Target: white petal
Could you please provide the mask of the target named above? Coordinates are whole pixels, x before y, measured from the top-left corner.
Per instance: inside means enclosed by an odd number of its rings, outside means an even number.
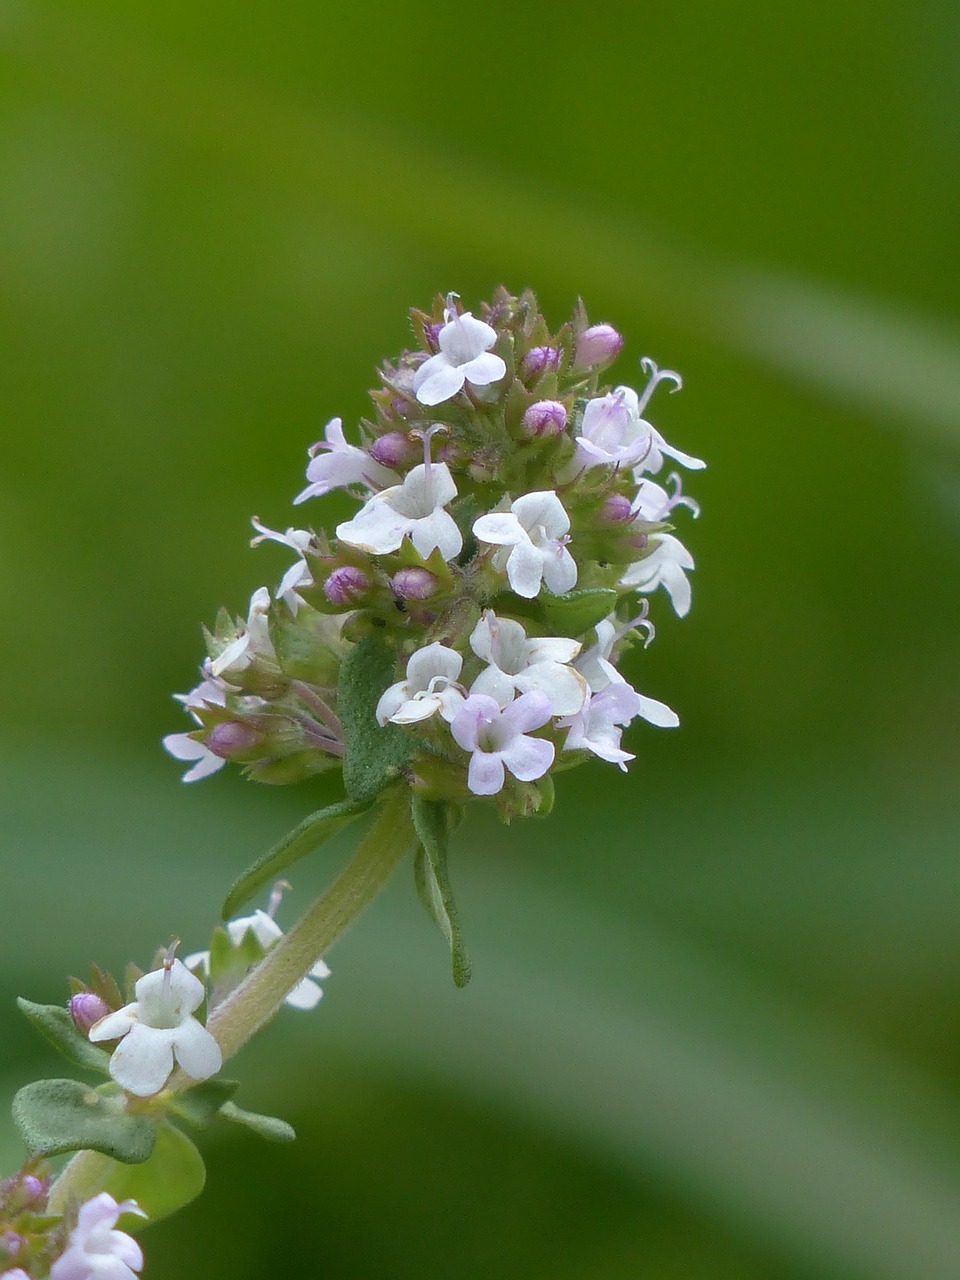
[[[677,727],[680,723],[678,715],[665,704],[641,694],[637,694],[640,700],[640,708],[638,714],[644,719],[650,723],[660,727]]]
[[[519,595],[528,599],[533,599],[539,594],[544,570],[544,559],[542,554],[528,539],[517,544],[512,550],[507,561],[507,575],[511,588]]]
[[[415,723],[425,720],[437,713],[441,708],[441,703],[439,695],[427,695],[406,701],[391,718],[392,722],[401,725]]]
[[[93,1042],[98,1042],[121,1038],[127,1034],[136,1023],[137,1004],[134,1002],[117,1011],[111,1012],[97,1022],[88,1032],[88,1039]]]
[[[461,369],[445,361],[432,370],[429,377],[422,381],[415,391],[416,397],[420,403],[430,406],[436,405],[450,399],[461,390],[465,379]],[[417,370],[419,374],[426,365]],[[443,357],[433,357],[434,361]]]
[[[321,987],[309,978],[304,978],[289,992],[285,999],[285,1003],[291,1007],[302,1010],[310,1010],[318,1004],[323,994]]]
[[[438,676],[442,676],[449,681],[456,681],[459,677],[462,667],[463,657],[454,650],[436,641],[416,651],[408,660],[407,669],[407,681],[412,692],[418,692],[428,689],[431,680]]]
[[[533,637],[528,642],[528,653],[530,662],[549,661],[559,663],[569,663],[581,652],[581,642],[563,637]]]
[[[503,710],[515,698],[516,686],[514,680],[494,665],[490,665],[478,676],[471,686],[470,693],[485,695],[494,699]]]
[[[194,1018],[190,1018],[176,1029],[173,1046],[177,1061],[186,1073],[196,1080],[204,1080],[217,1073],[222,1065],[222,1052],[214,1036]]]
[[[571,521],[554,491],[538,491],[523,496],[515,501],[511,508],[523,527],[530,534],[537,526],[541,526],[549,539],[558,539],[569,531]]]
[[[549,589],[556,595],[561,595],[571,590],[576,585],[578,574],[576,562],[566,547],[561,547],[556,552],[552,550],[544,553],[543,566],[543,577]]]
[[[473,533],[477,539],[495,545],[512,546],[529,539],[526,532],[515,514],[511,512],[495,512],[480,517],[473,523]]]
[[[337,537],[346,544],[372,554],[384,554],[398,549],[411,523],[410,518],[399,514],[385,498],[399,491],[392,489],[385,491],[369,501],[352,520],[339,524],[336,529]]]
[[[445,561],[449,561],[458,555],[464,543],[459,528],[451,515],[439,507],[432,515],[414,521],[409,531],[415,548],[425,560],[436,547]]]
[[[124,1089],[138,1096],[149,1096],[158,1092],[162,1089],[173,1067],[174,1056],[172,1042],[175,1030],[162,1030],[137,1024],[123,1039],[111,1057],[109,1065],[110,1075]]]
[[[485,386],[500,381],[506,374],[506,365],[502,358],[490,352],[478,356],[461,367],[467,381],[476,386]]]
[[[408,681],[400,681],[389,687],[383,694],[378,702],[375,715],[379,724],[384,726],[408,699],[410,695]]]
[[[515,677],[516,687],[522,692],[537,690],[544,692],[550,699],[553,716],[575,715],[582,707],[588,694],[587,682],[582,675],[571,667],[548,661],[534,664]]]
[[[554,760],[555,750],[553,743],[546,740],[521,735],[499,753],[504,764],[520,781],[532,781],[538,779],[548,771]]]

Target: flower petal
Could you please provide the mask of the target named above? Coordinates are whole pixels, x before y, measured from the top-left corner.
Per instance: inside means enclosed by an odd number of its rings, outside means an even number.
[[[543,577],[549,589],[556,595],[562,595],[571,590],[576,584],[578,576],[577,564],[565,546],[561,546],[544,554],[543,565]]]
[[[554,744],[550,741],[521,735],[500,753],[504,765],[521,781],[533,781],[543,776],[549,769],[553,762],[555,754]]]
[[[441,676],[452,682],[458,679],[462,668],[463,658],[458,652],[438,642],[434,642],[416,651],[408,661],[406,671],[408,685],[412,692],[426,691],[434,677]]]
[[[163,1087],[173,1067],[174,1060],[173,1039],[177,1029],[159,1029],[138,1024],[121,1041],[111,1057],[109,1065],[110,1075],[121,1087],[137,1096],[145,1097],[158,1093]]]
[[[554,662],[546,661],[532,664],[515,677],[515,687],[523,693],[535,690],[545,693],[550,701],[552,714],[556,716],[574,715],[582,708],[588,693],[587,683],[583,676],[572,667]]]
[[[506,741],[518,734],[523,734],[543,726],[551,718],[552,712],[549,696],[537,689],[523,694],[508,706],[501,714],[499,725],[503,737],[501,740]]]
[[[500,381],[506,374],[506,365],[501,357],[491,352],[486,352],[476,357],[461,367],[466,380],[475,386],[485,386]]]
[[[638,714],[650,723],[660,727],[677,727],[680,723],[678,715],[665,704],[659,701],[638,693],[640,704]]]
[[[337,537],[346,544],[372,554],[384,554],[398,549],[411,523],[410,518],[397,512],[389,501],[389,497],[399,492],[399,487],[384,491],[368,501],[352,520],[338,524],[336,529]]]
[[[450,399],[461,390],[465,380],[464,374],[460,368],[451,364],[443,356],[434,356],[418,369],[414,382],[415,394],[418,401],[428,406],[436,405]],[[433,361],[443,361],[434,367],[426,378],[420,379],[422,373]]]
[[[522,542],[518,542],[511,551],[506,564],[507,577],[511,587],[518,595],[528,599],[533,599],[539,594],[544,571],[544,554],[527,538]]]
[[[470,689],[471,695],[484,695],[493,699],[501,709],[506,707],[514,700],[516,693],[516,685],[514,679],[506,674],[496,665],[490,665],[476,678]]]
[[[217,1073],[222,1065],[222,1053],[219,1045],[211,1033],[195,1019],[190,1017],[176,1029],[173,1044],[173,1049],[178,1062],[185,1072],[195,1080],[204,1080]]]
[[[469,766],[467,784],[470,791],[477,795],[493,795],[501,790],[505,781],[504,765],[499,754],[476,750],[472,755]]]
[[[515,514],[511,512],[493,512],[478,518],[471,527],[477,539],[495,545],[512,546],[529,539],[528,535]]]
[[[302,1010],[310,1010],[318,1004],[323,995],[322,988],[308,977],[301,980],[288,994],[285,999],[285,1003],[291,1007]]]

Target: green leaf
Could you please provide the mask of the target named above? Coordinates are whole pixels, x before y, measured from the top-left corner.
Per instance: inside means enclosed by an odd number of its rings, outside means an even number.
[[[189,1122],[199,1128],[206,1128],[235,1093],[239,1086],[239,1082],[220,1078],[216,1078],[204,1082],[183,1093],[177,1094],[171,1105],[172,1109]]]
[[[173,1213],[195,1199],[203,1189],[206,1177],[205,1165],[199,1151],[187,1136],[167,1121],[161,1121],[157,1128],[156,1143],[148,1160],[135,1166],[120,1164],[103,1156],[92,1156],[84,1159],[82,1175],[71,1179],[70,1189],[75,1199],[82,1202],[105,1190],[118,1201],[128,1198],[134,1198],[147,1215],[149,1222],[155,1222]]]
[[[118,1092],[106,1095],[77,1081],[66,1079],[39,1080],[20,1089],[13,1101],[13,1119],[26,1145],[32,1153],[50,1156],[72,1151],[91,1150],[130,1164],[146,1161],[154,1148],[155,1123],[146,1116],[128,1114],[123,1109],[123,1095]]]
[[[446,803],[428,800],[414,793],[412,800],[412,817],[421,846],[417,851],[414,865],[416,886],[421,900],[450,946],[453,979],[457,987],[463,987],[470,981],[471,967],[464,947],[457,911],[447,871],[448,845],[453,815]]]
[[[41,1005],[19,997],[16,1003],[30,1023],[36,1028],[45,1039],[77,1066],[103,1074],[108,1074],[109,1054],[93,1044],[77,1029],[66,1007],[58,1005]]]
[[[415,748],[415,740],[398,726],[390,723],[380,727],[375,716],[375,709],[382,694],[393,683],[397,654],[395,647],[381,634],[371,634],[360,640],[348,654],[342,665],[338,709],[344,729],[345,747],[343,766],[344,786],[358,804],[369,805],[383,789],[395,781]]]
[[[349,798],[315,812],[306,818],[241,875],[229,890],[222,908],[222,918],[229,919],[265,884],[272,880],[289,867],[312,852],[367,809],[372,801],[372,795],[369,801]]]
[[[238,986],[252,967],[262,960],[266,952],[251,928],[245,931],[239,942],[236,946],[225,929],[217,926],[211,938],[210,951],[210,1007],[218,1004]]]
[[[606,588],[574,590],[563,595],[555,596],[542,591],[538,601],[544,619],[555,635],[577,636],[594,627],[614,610],[618,599],[618,591]]]
[[[289,1142],[295,1140],[296,1134],[292,1126],[279,1118],[246,1111],[228,1100],[221,1108],[220,1114],[223,1118],[248,1128],[267,1140],[277,1142]]]

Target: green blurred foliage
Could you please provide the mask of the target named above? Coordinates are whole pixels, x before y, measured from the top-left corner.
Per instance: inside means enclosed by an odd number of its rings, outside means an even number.
[[[278,793],[221,776],[188,790],[154,744],[181,721],[169,691],[191,686],[200,652],[198,625],[283,571],[278,549],[247,550],[250,514],[286,526],[310,445],[329,416],[359,417],[376,362],[406,343],[405,309],[453,287],[473,306],[497,284],[533,287],[556,324],[578,296],[628,336],[616,376],[630,382],[642,353],[683,371],[685,392],[656,406],[664,433],[711,464],[692,486],[705,511],[686,539],[697,557],[693,614],[680,625],[657,599],[658,642],[633,660],[637,685],[680,710],[680,732],[630,731],[638,757],[627,778],[600,765],[563,778],[553,819],[504,830],[478,816],[459,832],[451,868],[475,973],[468,991],[453,992],[443,945],[422,917],[409,879],[399,880],[338,949],[321,1010],[282,1017],[240,1061],[241,1104],[281,1113],[298,1127],[298,1145],[274,1150],[239,1132],[209,1134],[210,1184],[201,1201],[145,1237],[150,1275],[441,1277],[953,1280],[960,1269],[960,992],[956,646],[960,492],[956,8],[943,2],[781,6],[505,4],[455,11],[369,0],[346,6],[6,2],[0,10],[0,325],[6,422],[0,478],[0,635],[4,664],[1,1038],[10,1086],[59,1070],[17,1018],[13,996],[56,1001],[66,972],[145,959],[174,932],[200,947],[229,881],[304,814],[333,798],[325,781]],[[346,837],[297,875],[290,915],[342,858]],[[329,525],[346,509],[333,498],[305,517]],[[0,1148],[16,1162],[13,1128],[1,1122]]]

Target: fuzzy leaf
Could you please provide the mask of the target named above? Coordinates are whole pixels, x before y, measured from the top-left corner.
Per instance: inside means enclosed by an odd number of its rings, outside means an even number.
[[[618,599],[617,591],[607,588],[596,588],[571,591],[558,597],[542,591],[538,600],[544,620],[553,633],[575,637],[594,627],[614,610]]]
[[[121,1110],[122,1096],[118,1093],[108,1097],[76,1080],[56,1079],[33,1082],[19,1090],[13,1101],[13,1118],[26,1145],[32,1153],[50,1156],[77,1150],[94,1150],[119,1161],[134,1164],[147,1160],[153,1150],[156,1132],[154,1122],[145,1116],[128,1114]]]
[[[367,809],[372,801],[372,795],[369,801],[362,802],[355,798],[349,798],[315,812],[306,818],[241,875],[229,890],[222,909],[222,919],[229,919],[263,886],[289,867],[312,852]]]
[[[382,694],[394,681],[397,652],[393,645],[381,634],[371,634],[360,640],[342,663],[338,710],[343,724],[345,743],[343,766],[344,786],[357,804],[369,805],[383,789],[395,781],[415,748],[415,739],[398,726],[390,723],[380,727],[375,716],[375,709]]]
[[[107,1075],[110,1054],[91,1043],[76,1027],[67,1008],[57,1005],[41,1005],[19,997],[17,1004],[28,1020],[58,1051],[79,1067]]]
[[[449,834],[454,823],[448,806],[442,802],[427,800],[415,793],[412,798],[412,815],[415,828],[422,845],[417,850],[414,867],[417,890],[423,904],[440,929],[450,948],[453,979],[457,987],[464,987],[470,980],[471,966],[464,947],[458,916],[447,869]]]
[[[267,1140],[277,1142],[289,1142],[295,1140],[296,1134],[292,1126],[279,1118],[246,1111],[228,1100],[221,1108],[220,1114],[223,1118],[248,1128]]]
[[[239,1086],[239,1082],[221,1078],[206,1081],[175,1097],[171,1105],[176,1112],[192,1124],[200,1128],[206,1128],[235,1093]]]
[[[69,1186],[76,1201],[82,1202],[103,1191],[107,1191],[118,1201],[134,1198],[148,1216],[148,1224],[168,1216],[192,1201],[202,1191],[206,1176],[205,1166],[198,1150],[187,1136],[168,1122],[163,1120],[157,1127],[156,1142],[152,1153],[146,1161],[135,1166],[120,1164],[104,1156],[93,1156],[85,1159],[81,1178],[74,1178]]]

